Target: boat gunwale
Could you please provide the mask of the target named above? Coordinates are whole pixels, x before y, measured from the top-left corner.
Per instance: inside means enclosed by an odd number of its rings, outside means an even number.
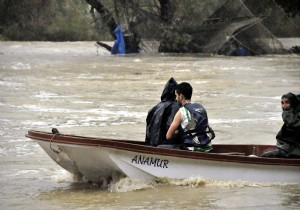
[[[163,148],[145,145],[144,142],[116,139],[103,138],[89,137],[78,136],[74,135],[60,134],[53,134],[48,132],[29,130],[25,136],[31,139],[43,141],[52,142],[57,144],[78,145],[94,147],[105,147],[134,152],[142,153],[150,155],[160,155],[172,157],[177,157],[191,159],[198,159],[214,161],[225,162],[231,162],[252,164],[265,165],[295,166],[300,166],[300,159],[292,158],[276,158],[254,157],[236,155],[232,155],[219,153],[211,153],[196,152],[183,150]],[[257,145],[235,144],[216,144],[213,146],[224,146],[239,147],[243,146],[254,147],[275,147],[272,145]]]

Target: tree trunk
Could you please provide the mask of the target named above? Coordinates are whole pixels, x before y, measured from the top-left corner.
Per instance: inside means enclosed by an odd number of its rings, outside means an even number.
[[[169,23],[170,23],[172,18],[171,9],[170,0],[159,0],[160,4],[160,17],[164,22]]]
[[[113,39],[117,39],[114,33],[114,31],[118,25],[113,16],[109,11],[102,3],[100,0],[86,0],[86,2],[92,6],[92,8],[96,9],[98,13],[99,13],[103,23],[108,27]],[[125,45],[126,49],[126,53],[138,53],[139,51],[139,41],[138,37],[134,31],[129,31],[129,35],[125,35],[124,38]],[[103,47],[108,50],[112,49],[111,48],[105,44],[101,42],[98,41],[97,44]],[[130,28],[127,30],[131,30]]]
[[[96,0],[86,0],[87,3],[91,5],[91,7],[97,10],[100,15],[103,22],[109,29],[111,34],[114,39],[116,38],[114,32],[114,31],[117,26],[117,24],[112,15],[104,6],[101,2],[102,1]]]

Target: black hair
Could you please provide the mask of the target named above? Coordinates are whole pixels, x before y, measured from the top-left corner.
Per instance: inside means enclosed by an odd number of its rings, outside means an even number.
[[[286,94],[284,94],[281,98],[281,99],[283,98],[287,98],[290,102],[290,104],[291,108],[296,109],[297,107],[300,103],[300,102],[295,94],[294,94],[290,92]]]
[[[176,89],[177,94],[181,94],[186,98],[184,99],[190,100],[192,96],[193,89],[191,85],[190,84],[186,82],[183,82],[179,84],[176,88]]]

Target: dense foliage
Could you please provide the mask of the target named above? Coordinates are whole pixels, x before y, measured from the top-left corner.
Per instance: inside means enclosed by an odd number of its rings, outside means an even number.
[[[294,16],[300,15],[300,1],[298,0],[275,0],[276,3],[282,7],[287,14],[287,15],[291,17],[296,17]]]
[[[86,0],[0,0],[0,40],[15,40],[62,41],[95,40],[111,40],[111,30],[102,24],[99,17],[95,12],[91,12],[90,7]],[[291,17],[299,16],[300,6],[300,0],[273,0],[277,3],[282,6],[284,11]],[[114,4],[125,1],[129,5],[131,1],[126,0],[113,0]],[[186,5],[185,10],[191,10],[195,9],[194,5]],[[157,0],[163,5],[164,0]],[[161,15],[167,17],[168,13]],[[162,12],[167,11],[162,9]]]
[[[94,20],[90,14],[89,7],[85,0],[29,0],[0,0],[0,38],[11,40],[18,40],[61,41],[90,40],[96,40],[100,37],[106,34],[106,31],[102,29],[100,34],[96,25],[101,28],[101,24],[94,24]]]

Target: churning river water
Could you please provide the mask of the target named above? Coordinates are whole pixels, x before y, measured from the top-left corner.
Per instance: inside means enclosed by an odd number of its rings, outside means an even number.
[[[147,111],[160,101],[160,96],[167,80],[173,77],[179,82],[187,81],[195,88],[192,100],[203,104],[207,109],[209,121],[217,136],[213,143],[233,143],[275,144],[275,137],[282,124],[280,102],[281,95],[288,92],[300,93],[300,57],[293,55],[278,56],[234,57],[203,55],[162,54],[154,53],[120,56],[114,56],[102,49],[97,49],[93,42],[0,42],[0,209],[171,209],[299,209],[300,201],[300,184],[270,183],[266,184],[235,181],[225,182],[206,179],[205,177],[191,177],[185,180],[159,180],[146,182],[127,178],[116,178],[110,186],[100,186],[77,179],[53,162],[37,143],[24,136],[29,129],[48,131],[55,126],[62,133],[89,136],[93,136],[144,141]]]

